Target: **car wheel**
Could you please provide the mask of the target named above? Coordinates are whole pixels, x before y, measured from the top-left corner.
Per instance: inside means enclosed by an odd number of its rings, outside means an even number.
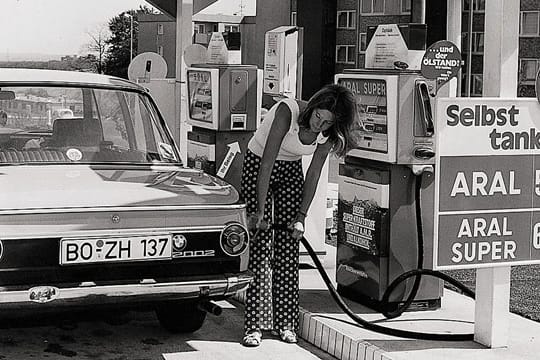
[[[174,301],[163,303],[157,306],[155,311],[160,324],[167,330],[173,333],[190,333],[199,330],[202,326],[206,317],[206,312],[199,309],[196,302]]]

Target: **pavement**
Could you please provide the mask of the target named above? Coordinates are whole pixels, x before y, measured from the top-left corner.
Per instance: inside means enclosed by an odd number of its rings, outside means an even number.
[[[303,265],[300,271],[300,336],[307,341],[338,359],[351,360],[393,360],[412,359],[416,360],[451,359],[497,360],[540,359],[540,323],[535,322],[514,314],[510,314],[510,323],[508,348],[491,349],[472,341],[453,342],[406,339],[371,332],[355,325],[336,305],[330,295],[318,272],[314,267]],[[350,308],[359,316],[380,325],[406,330],[435,333],[474,333],[474,300],[445,288],[440,309],[424,311],[406,312],[401,317],[390,320],[368,308],[359,304],[346,300]],[[330,278],[335,282],[335,261],[336,247],[326,244],[327,255],[323,258],[323,264]]]

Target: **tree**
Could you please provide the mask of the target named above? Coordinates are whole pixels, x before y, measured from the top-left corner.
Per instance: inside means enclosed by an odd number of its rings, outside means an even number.
[[[95,56],[95,64],[96,72],[102,74],[104,71],[104,62],[106,53],[109,46],[107,42],[109,38],[109,33],[108,29],[104,23],[91,31],[87,31],[87,35],[90,37],[90,41],[86,44],[84,46],[85,49]]]
[[[128,68],[130,61],[130,51],[131,33],[130,18],[124,14],[133,15],[133,56],[137,55],[138,31],[138,23],[137,18],[139,14],[155,14],[155,10],[146,6],[140,6],[139,10],[131,10],[121,13],[110,20],[108,24],[111,35],[106,41],[108,48],[105,59],[105,73],[111,75],[128,78]]]

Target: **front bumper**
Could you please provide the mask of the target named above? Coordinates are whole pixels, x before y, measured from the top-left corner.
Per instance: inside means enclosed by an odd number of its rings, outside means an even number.
[[[150,279],[133,284],[109,285],[97,285],[91,282],[83,283],[75,287],[60,288],[52,286],[39,286],[24,290],[16,290],[0,289],[0,309],[6,309],[13,308],[17,309],[51,307],[75,305],[80,306],[102,304],[111,304],[153,302],[171,300],[194,299],[202,297],[210,299],[214,298],[231,296],[247,288],[253,277],[249,272],[226,276],[221,279],[158,283]]]

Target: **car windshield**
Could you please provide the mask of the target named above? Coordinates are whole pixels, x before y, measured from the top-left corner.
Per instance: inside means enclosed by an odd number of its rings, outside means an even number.
[[[157,111],[147,95],[135,92],[113,89],[35,86],[33,87],[2,87],[2,94],[11,94],[9,98],[0,100],[0,163],[60,162],[64,163],[176,163],[180,161],[176,150],[159,118]]]

